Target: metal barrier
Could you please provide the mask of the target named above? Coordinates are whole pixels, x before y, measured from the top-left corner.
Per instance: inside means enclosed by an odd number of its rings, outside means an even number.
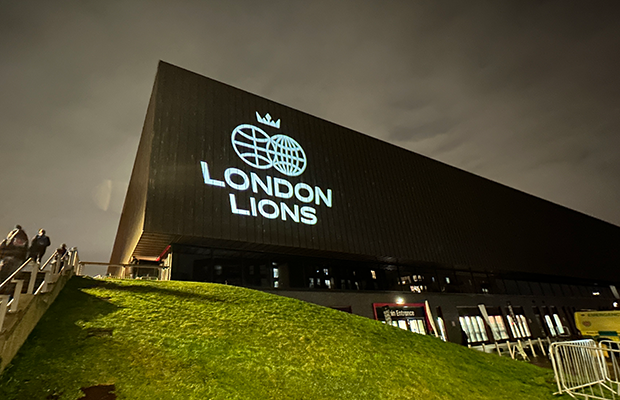
[[[532,357],[536,358],[540,355],[546,357],[547,353],[546,349],[551,344],[551,340],[548,338],[526,338],[522,339],[518,339],[514,342],[506,341],[503,342],[497,341],[491,344],[487,344],[483,343],[476,346],[468,345],[468,347],[487,353],[496,353],[501,357],[505,351],[513,359],[519,358],[525,361],[530,361],[530,358],[527,353],[530,352]]]
[[[103,266],[114,267],[118,269],[119,273],[111,275],[114,277],[124,279],[134,279],[157,280],[171,280],[171,271],[170,266],[165,264],[163,265],[135,264],[125,264],[119,263],[117,264],[101,262],[80,261],[78,268],[80,272],[87,265]],[[140,270],[138,269],[147,270],[151,270],[158,271],[152,275],[148,274],[145,276],[136,274],[131,270]]]
[[[619,367],[620,349],[617,342],[603,341],[597,344],[593,339],[552,343],[549,350],[558,388],[557,394],[565,393],[574,398],[578,396],[588,399],[613,400],[620,399],[620,372]]]

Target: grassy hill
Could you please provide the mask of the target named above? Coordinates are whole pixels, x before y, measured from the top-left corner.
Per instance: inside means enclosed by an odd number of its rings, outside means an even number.
[[[207,283],[104,280],[73,278],[37,326],[11,365],[0,378],[0,399],[76,399],[83,396],[80,387],[115,384],[117,399],[201,399],[348,399],[459,399],[511,399],[528,400],[554,399],[553,372],[503,357],[484,354],[431,337],[414,334],[364,318],[291,299],[242,288]]]

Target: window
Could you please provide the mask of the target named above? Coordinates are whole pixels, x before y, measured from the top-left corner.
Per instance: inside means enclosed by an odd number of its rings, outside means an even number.
[[[420,319],[408,319],[409,326],[411,331],[415,333],[426,335],[426,329],[424,325],[424,322]]]
[[[559,315],[554,313],[553,316],[554,320],[556,324],[557,330],[558,331],[560,335],[565,335],[565,330],[561,321]]]
[[[544,318],[551,335],[552,336],[554,337],[558,335],[557,334],[553,323],[550,316],[549,315],[545,315]]]
[[[458,318],[462,329],[464,330],[468,337],[468,340],[470,343],[488,341],[488,338],[482,317],[478,316],[464,316]]]
[[[489,321],[492,332],[496,340],[507,339],[509,338],[503,319],[500,315],[489,315]]]
[[[439,330],[440,337],[444,342],[447,341],[447,336],[444,322],[442,317],[437,317],[437,323]]]
[[[526,316],[518,314],[513,319],[512,315],[508,314],[507,317],[508,322],[513,338],[517,339],[530,337],[531,333],[525,317]]]

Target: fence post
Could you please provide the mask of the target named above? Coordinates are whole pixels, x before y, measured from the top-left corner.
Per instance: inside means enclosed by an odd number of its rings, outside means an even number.
[[[22,289],[24,286],[24,281],[20,279],[16,280],[12,280],[11,282],[15,284],[15,291],[13,294],[13,301],[11,304],[11,309],[8,311],[12,313],[17,312],[17,307],[19,307],[19,298],[21,297],[22,293]]]
[[[534,346],[531,340],[531,338],[528,338],[528,340],[529,346],[532,352],[532,356],[534,357],[538,357],[537,356],[535,352]]]
[[[506,342],[509,353],[512,359],[515,359],[515,350],[514,352],[510,345],[510,342],[507,340]]]
[[[37,274],[38,276],[38,271],[39,265],[35,262],[32,263],[32,267],[27,293],[30,294],[34,294],[34,287],[36,282]]]
[[[8,295],[0,295],[0,333],[2,332],[3,328],[4,321],[6,316],[8,304],[10,296]]]
[[[495,348],[497,352],[500,357],[502,356],[501,349],[499,347],[497,342],[495,342]]]
[[[45,275],[43,286],[41,290],[41,293],[46,293],[48,290],[49,285],[51,282],[53,276],[53,272],[49,271],[47,271],[46,270]]]
[[[541,348],[542,353],[546,356],[546,352],[541,340],[540,337],[537,339],[539,344]]]

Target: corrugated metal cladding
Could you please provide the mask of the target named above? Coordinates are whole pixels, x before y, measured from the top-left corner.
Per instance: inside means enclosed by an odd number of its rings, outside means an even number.
[[[157,73],[148,183],[143,239],[150,234],[168,235],[174,242],[237,243],[267,251],[287,249],[290,254],[348,254],[393,262],[425,261],[481,270],[511,271],[601,279],[610,279],[620,262],[620,228],[485,179],[285,106],[162,62]],[[211,178],[223,181],[225,170],[232,167],[261,176],[285,179],[293,185],[302,182],[333,192],[333,206],[313,205],[318,221],[315,225],[233,214],[228,195],[235,194],[239,208],[249,209],[250,196],[284,202],[290,207],[307,205],[294,198],[285,200],[249,190],[241,191],[204,184],[200,161],[208,162]],[[269,134],[283,133],[295,139],[304,149],[307,159],[306,171],[298,177],[287,177],[274,169],[258,170],[244,163],[236,154],[231,143],[231,133],[239,124],[253,124]],[[281,120],[280,130],[258,123],[255,112]]]

